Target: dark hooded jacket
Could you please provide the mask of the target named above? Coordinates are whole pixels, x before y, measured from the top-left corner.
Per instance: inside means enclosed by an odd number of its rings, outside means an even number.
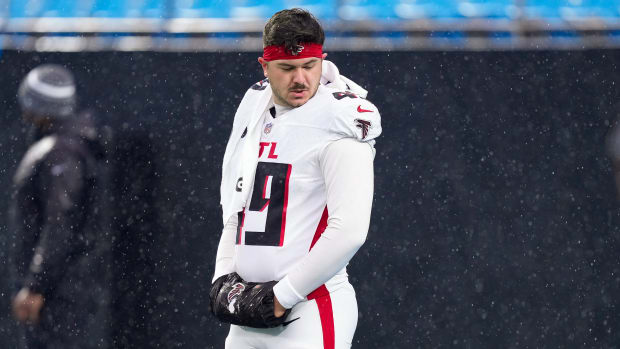
[[[97,253],[94,253],[98,235],[105,234],[102,222],[103,200],[102,175],[104,171],[104,152],[90,115],[85,114],[64,122],[58,122],[46,131],[37,131],[34,142],[23,157],[14,176],[15,191],[12,202],[12,223],[15,242],[12,259],[14,270],[15,291],[25,286],[46,297],[46,307],[53,305],[56,298],[69,299],[73,301],[92,285],[93,276],[101,272]]]

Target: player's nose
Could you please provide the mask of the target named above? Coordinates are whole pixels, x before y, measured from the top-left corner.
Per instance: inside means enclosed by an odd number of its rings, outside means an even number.
[[[295,69],[293,73],[293,82],[295,83],[299,83],[304,84],[305,82],[305,78],[303,73],[303,69],[299,68],[297,69]]]

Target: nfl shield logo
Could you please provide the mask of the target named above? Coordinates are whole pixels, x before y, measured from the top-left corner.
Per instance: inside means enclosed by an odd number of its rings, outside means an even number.
[[[269,134],[271,131],[272,127],[272,123],[269,123],[265,125],[264,132],[265,134]]]

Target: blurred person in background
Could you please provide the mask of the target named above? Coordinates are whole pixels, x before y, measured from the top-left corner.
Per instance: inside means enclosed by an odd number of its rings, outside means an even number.
[[[12,302],[13,315],[21,324],[23,345],[28,348],[80,348],[101,347],[104,342],[102,331],[98,335],[92,332],[101,300],[100,277],[103,273],[95,248],[96,236],[101,233],[101,187],[104,164],[104,152],[90,114],[76,112],[76,85],[72,73],[61,65],[44,64],[27,73],[18,90],[18,100],[24,120],[33,126],[32,143],[21,161],[14,176],[15,191],[12,206],[12,226],[15,242],[11,250],[14,271],[15,291]]]
[[[265,26],[263,36],[264,53],[258,60],[266,78],[249,89],[238,107],[223,162],[221,193],[224,226],[217,253],[215,271],[210,295],[212,312],[221,321],[232,324],[226,342],[226,348],[350,348],[357,323],[358,312],[355,293],[346,273],[346,265],[364,242],[368,232],[373,194],[374,139],[381,133],[380,115],[377,108],[365,98],[367,92],[352,81],[341,75],[334,64],[326,60],[322,48],[325,38],[323,29],[314,16],[301,8],[276,12]]]

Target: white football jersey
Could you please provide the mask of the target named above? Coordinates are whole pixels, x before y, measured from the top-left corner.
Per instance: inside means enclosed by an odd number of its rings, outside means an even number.
[[[326,188],[319,162],[320,154],[333,141],[347,137],[355,138],[363,142],[372,142],[381,133],[380,116],[378,110],[372,103],[349,92],[340,92],[320,85],[315,96],[303,105],[276,117],[267,115],[262,126],[258,163],[253,186],[246,206],[239,216],[234,259],[234,270],[245,280],[252,282],[263,282],[282,279],[294,265],[306,255],[326,227],[329,209],[326,205]],[[269,83],[264,81],[261,86]]]

